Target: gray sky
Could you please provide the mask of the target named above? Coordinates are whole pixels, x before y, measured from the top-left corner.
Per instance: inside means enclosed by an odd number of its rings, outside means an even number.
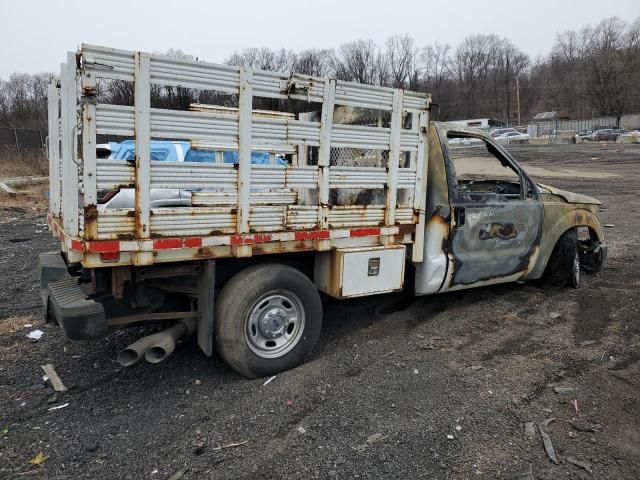
[[[494,33],[510,39],[521,49],[533,57],[548,53],[558,32],[583,26],[616,15],[628,22],[640,15],[640,0],[617,0],[613,2],[598,0],[538,0],[527,2],[493,0],[397,1],[323,0],[312,2],[301,0],[237,0],[233,1],[157,0],[146,2],[131,0],[105,0],[92,2],[72,0],[0,0],[0,78],[6,79],[12,72],[58,71],[67,50],[74,50],[81,42],[131,50],[156,51],[178,48],[203,60],[221,62],[236,50],[254,46],[299,50],[312,47],[331,48],[357,38],[370,38],[380,43],[391,35],[408,33],[421,46],[437,41],[454,45],[466,36],[475,33]]]

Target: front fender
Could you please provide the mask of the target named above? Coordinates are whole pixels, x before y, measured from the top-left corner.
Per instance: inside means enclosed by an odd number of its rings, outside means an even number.
[[[544,215],[543,228],[540,249],[540,254],[535,265],[531,271],[526,277],[528,279],[536,279],[541,277],[544,271],[555,246],[560,237],[567,231],[576,227],[588,227],[599,242],[604,242],[604,231],[601,223],[598,217],[597,205],[579,204],[573,204],[557,201],[559,202],[544,202]]]

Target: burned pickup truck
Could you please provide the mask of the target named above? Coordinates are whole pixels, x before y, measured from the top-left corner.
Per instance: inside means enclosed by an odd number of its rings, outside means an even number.
[[[267,376],[301,364],[319,339],[323,314],[321,294],[341,299],[401,291],[410,276],[415,295],[426,295],[494,284],[547,278],[557,284],[579,286],[581,269],[596,271],[604,264],[607,252],[596,199],[537,184],[502,146],[481,132],[430,121],[430,95],[422,93],[295,74],[286,74],[85,45],[67,56],[59,82],[49,85],[50,230],[60,239],[60,251],[41,255],[41,292],[48,319],[57,322],[70,340],[96,340],[121,327],[161,321],[169,328],[139,340],[122,351],[118,361],[127,366],[142,358],[158,363],[172,352],[178,339],[192,334],[206,356],[216,352],[232,369],[248,377]],[[193,105],[186,112],[153,107],[149,98],[152,84],[217,92],[226,105]],[[223,154],[193,156],[206,161],[166,161],[150,155],[151,141],[185,141],[193,151],[230,152],[235,160],[225,164]],[[97,157],[97,134],[133,139],[135,149],[130,160]],[[101,104],[97,84],[110,81],[134,82],[134,105]],[[265,152],[280,160],[259,165],[252,161],[252,152]],[[267,104],[271,110],[253,108]]]

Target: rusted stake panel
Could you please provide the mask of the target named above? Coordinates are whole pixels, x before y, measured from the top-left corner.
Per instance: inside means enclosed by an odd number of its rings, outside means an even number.
[[[430,95],[419,93],[297,74],[288,74],[84,45],[77,54],[70,54],[61,70],[61,86],[50,85],[50,130],[49,154],[52,173],[52,203],[49,222],[68,252],[87,267],[130,265],[235,256],[376,245],[413,244],[413,261],[421,261],[422,252],[427,156],[425,141]],[[225,105],[192,104],[189,110],[159,109],[150,103],[153,86],[186,88],[225,100]],[[135,140],[135,161],[96,158],[97,134]],[[198,163],[188,155],[170,162],[152,157],[152,144],[157,140],[186,142],[189,151],[204,151],[212,160]],[[99,88],[115,81],[132,82],[133,106],[98,103]],[[116,190],[120,196],[130,192],[131,203],[108,209],[99,202],[102,195]],[[180,206],[164,206],[151,200],[176,190],[183,201]],[[284,106],[275,110],[253,110],[262,99],[287,100],[267,104]],[[56,189],[55,164],[61,161],[61,188]],[[271,161],[259,164],[252,160],[255,154],[266,155]],[[56,127],[58,95],[61,101],[59,131]],[[81,144],[81,156],[74,150]]]

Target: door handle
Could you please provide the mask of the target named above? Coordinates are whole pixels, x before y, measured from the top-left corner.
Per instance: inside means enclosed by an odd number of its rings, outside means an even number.
[[[458,228],[462,227],[465,223],[466,219],[466,212],[464,207],[455,207],[455,227]]]

